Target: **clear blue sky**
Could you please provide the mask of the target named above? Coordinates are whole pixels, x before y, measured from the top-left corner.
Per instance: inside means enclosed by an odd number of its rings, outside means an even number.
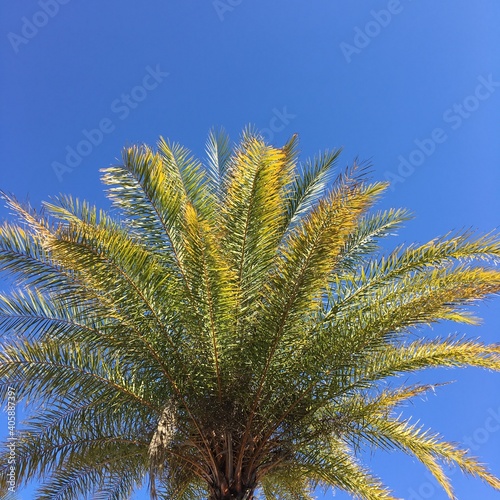
[[[35,204],[63,191],[107,207],[99,179],[99,169],[114,163],[124,145],[139,142],[154,143],[160,134],[180,142],[201,154],[208,129],[223,125],[235,139],[248,122],[263,130],[269,140],[280,146],[292,133],[299,133],[304,157],[325,148],[343,146],[345,164],[357,156],[371,160],[375,179],[392,178],[393,186],[380,206],[408,207],[417,215],[393,242],[425,241],[452,230],[472,227],[485,232],[499,226],[500,200],[500,3],[496,0],[398,0],[334,2],[330,0],[235,0],[131,1],[21,0],[0,5],[0,152],[0,187]],[[416,401],[408,411],[455,442],[468,439],[470,447],[500,476],[500,375],[476,370],[420,373],[414,381],[457,380],[424,401]],[[377,453],[366,457],[378,474],[405,500],[446,498],[417,462],[400,454]],[[500,301],[496,298],[478,309],[485,321],[479,329],[446,324],[427,331],[431,335],[461,332],[493,343],[499,340]],[[457,472],[453,477],[459,499],[498,499],[499,494]],[[0,219],[9,217],[6,208],[0,207]],[[332,492],[318,498],[332,499]]]

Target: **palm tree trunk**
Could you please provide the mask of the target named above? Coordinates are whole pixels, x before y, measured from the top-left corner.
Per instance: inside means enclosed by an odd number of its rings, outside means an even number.
[[[251,474],[237,466],[236,461],[236,454],[234,448],[234,439],[231,431],[227,430],[221,433],[214,432],[206,438],[212,440],[213,450],[213,456],[217,457],[216,464],[216,470],[212,472],[212,481],[210,482],[208,500],[254,500],[254,493],[257,487],[256,480],[256,472]]]
[[[214,491],[209,494],[208,500],[254,500],[254,489],[247,489],[239,493],[230,493],[225,495],[218,491]]]

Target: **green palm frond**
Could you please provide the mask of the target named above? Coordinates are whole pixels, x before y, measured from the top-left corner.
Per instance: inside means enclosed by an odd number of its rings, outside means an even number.
[[[210,131],[208,139],[206,143],[207,166],[207,170],[211,183],[211,189],[216,195],[219,202],[223,202],[227,187],[227,176],[231,154],[230,140],[223,128],[218,131],[214,130]]]
[[[231,159],[227,192],[222,209],[222,217],[220,221],[222,232],[222,244],[232,269],[236,272],[237,285],[241,292],[241,309],[252,308],[267,273],[273,261],[281,235],[280,231],[283,226],[285,187],[289,181],[290,174],[284,152],[266,145],[257,138],[247,137],[245,143],[236,151]]]
[[[336,270],[339,276],[339,269],[352,272],[359,268],[363,256],[370,257],[379,249],[377,243],[379,239],[389,236],[394,232],[401,227],[403,223],[411,218],[410,214],[407,210],[401,209],[396,210],[392,209],[372,214],[366,216],[361,219],[347,240],[344,248],[342,252],[342,259]]]
[[[304,164],[300,164],[300,168],[296,171],[287,201],[287,222],[291,227],[304,215],[310,210],[327,191],[329,186],[334,178],[337,161],[341,153],[340,148],[332,151],[326,151],[320,154],[312,160],[307,160]]]
[[[382,485],[379,479],[370,474],[353,456],[352,451],[341,442],[332,438],[329,443],[318,448],[308,447],[300,453],[297,461],[300,465],[297,474],[301,473],[322,484],[334,486],[351,494],[355,498],[360,498],[372,500],[380,499],[395,500],[388,489]]]
[[[463,472],[482,479],[495,489],[500,489],[500,481],[495,477],[480,463],[473,457],[469,456],[467,450],[463,450],[450,443],[441,440],[441,436],[423,430],[410,422],[387,418],[369,418],[369,430],[364,431],[370,433],[374,439],[381,439],[390,441],[392,445],[400,448],[404,451],[413,454],[428,468],[446,492],[450,498],[453,498],[453,491],[450,483],[438,461],[440,460],[449,465],[457,465]]]

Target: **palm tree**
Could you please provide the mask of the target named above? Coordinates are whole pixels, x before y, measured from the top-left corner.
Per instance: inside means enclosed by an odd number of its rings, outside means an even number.
[[[369,211],[387,184],[367,181],[365,169],[354,166],[336,174],[338,149],[299,164],[295,135],[281,150],[265,144],[258,134],[247,129],[234,149],[224,133],[210,133],[204,166],[183,147],[161,140],[156,152],[145,146],[126,148],[122,164],[104,170],[103,180],[115,210],[111,215],[70,197],[61,197],[38,212],[7,195],[3,196],[20,221],[0,227],[0,268],[17,286],[0,297],[0,328],[4,333],[0,357],[1,396],[14,387],[17,399],[27,401],[28,414],[16,445],[17,482],[39,481],[39,499],[126,498],[148,478],[152,498],[231,500],[269,499],[308,500],[316,486],[334,487],[363,499],[392,499],[390,491],[360,461],[359,450],[367,446],[402,450],[420,459],[452,499],[452,487],[441,465],[450,463],[500,489],[500,481],[471,455],[400,415],[400,405],[434,387],[397,383],[396,376],[429,367],[474,366],[500,370],[500,348],[456,337],[427,339],[417,335],[420,326],[444,320],[473,324],[477,321],[463,307],[500,290],[500,273],[491,266],[500,256],[500,241],[493,235],[453,234],[419,246],[400,247],[384,257],[376,244],[410,217],[405,210]],[[1,459],[3,488],[7,492],[8,450]]]

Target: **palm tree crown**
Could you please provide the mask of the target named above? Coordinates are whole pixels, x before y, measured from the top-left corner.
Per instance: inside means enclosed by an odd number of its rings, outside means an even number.
[[[126,148],[121,164],[104,170],[103,178],[116,211],[113,216],[79,200],[61,196],[38,212],[4,195],[20,221],[0,226],[0,268],[17,286],[0,297],[0,330],[4,333],[0,355],[1,388],[4,398],[13,386],[20,400],[27,400],[29,413],[17,440],[16,473],[19,481],[39,480],[39,499],[126,498],[148,478],[152,498],[231,500],[253,499],[307,500],[317,485],[342,489],[354,497],[373,500],[394,498],[386,487],[361,463],[358,450],[364,446],[400,449],[418,458],[433,474],[451,498],[455,498],[442,464],[453,464],[500,490],[500,481],[467,452],[400,416],[399,406],[433,386],[397,384],[395,376],[433,366],[477,366],[500,371],[500,348],[456,337],[428,339],[415,335],[417,327],[442,320],[476,323],[463,306],[500,291],[500,272],[493,267],[500,254],[500,241],[493,235],[453,234],[419,246],[400,247],[384,257],[376,244],[410,217],[405,210],[369,211],[387,185],[368,181],[363,170],[355,166],[336,174],[337,150],[323,153],[309,161],[299,163],[295,136],[281,149],[266,144],[256,132],[247,129],[233,149],[225,133],[210,133],[204,165],[181,146],[160,140],[156,152],[145,146]],[[1,485],[8,490],[5,458]]]

